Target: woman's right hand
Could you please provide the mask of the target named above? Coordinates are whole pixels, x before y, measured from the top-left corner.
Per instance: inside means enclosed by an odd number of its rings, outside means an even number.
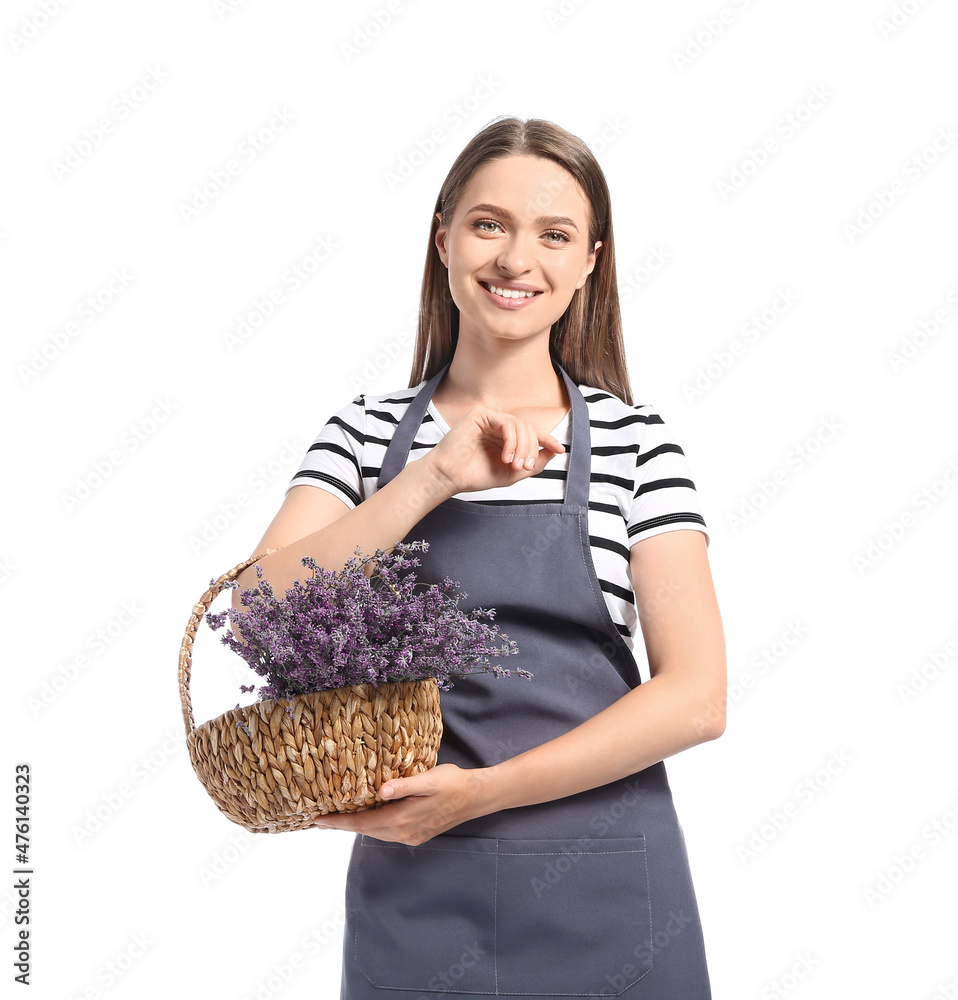
[[[449,483],[453,494],[507,487],[520,480],[538,474],[553,457],[566,449],[553,435],[540,431],[532,424],[509,413],[477,404],[458,422],[422,460],[429,463],[436,474]]]

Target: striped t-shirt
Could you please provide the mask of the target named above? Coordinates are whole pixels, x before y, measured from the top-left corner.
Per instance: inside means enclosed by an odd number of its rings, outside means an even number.
[[[631,405],[603,390],[579,383],[589,413],[592,455],[588,517],[590,547],[598,580],[616,628],[631,650],[637,619],[629,565],[630,547],[646,537],[676,529],[698,529],[710,540],[683,449],[671,439],[667,426],[651,404]],[[326,489],[352,509],[375,492],[387,447],[409,403],[426,383],[383,394],[361,394],[330,417],[316,437],[287,489],[306,484]],[[541,472],[506,487],[456,494],[457,499],[489,503],[562,502],[571,444],[571,412],[551,432],[567,449],[553,457]],[[417,461],[450,430],[430,399],[406,461]]]

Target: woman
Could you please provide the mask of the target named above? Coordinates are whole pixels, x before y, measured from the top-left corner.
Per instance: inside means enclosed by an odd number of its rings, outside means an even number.
[[[416,575],[421,582],[458,581],[470,607],[496,608],[496,623],[519,647],[506,666],[527,668],[532,680],[468,674],[441,696],[444,735],[434,770],[384,783],[376,810],[317,817],[317,826],[356,832],[348,872],[341,1000],[607,995],[649,1000],[706,1000],[711,996],[702,932],[681,829],[674,808],[662,759],[724,732],[725,640],[706,554],[708,539],[684,456],[651,406],[632,404],[620,329],[609,196],[602,170],[582,141],[547,121],[503,118],[479,132],[456,159],[437,200],[422,290],[419,333],[409,388],[359,396],[329,419],[291,483],[284,504],[256,550],[279,549],[259,561],[274,588],[299,578],[306,553],[328,568],[343,566],[358,544],[364,553],[421,537],[431,544]],[[643,684],[631,648],[637,619],[645,641],[651,678]]]

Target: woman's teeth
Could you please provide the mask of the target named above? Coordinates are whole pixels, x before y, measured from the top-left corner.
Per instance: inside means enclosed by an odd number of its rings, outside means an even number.
[[[523,298],[532,297],[539,293],[533,292],[529,292],[512,289],[506,289],[491,285],[487,285],[488,289],[495,294],[499,295],[506,298]]]

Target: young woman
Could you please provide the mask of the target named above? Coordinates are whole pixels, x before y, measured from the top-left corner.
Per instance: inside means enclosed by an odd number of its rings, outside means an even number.
[[[467,674],[441,695],[444,735],[434,770],[384,783],[378,809],[317,817],[317,825],[356,833],[348,872],[341,1000],[421,1000],[430,996],[524,998],[608,995],[647,1000],[707,1000],[711,996],[702,931],[681,827],[676,817],[663,759],[724,732],[725,642],[706,552],[708,537],[684,455],[651,405],[633,405],[621,337],[609,192],[602,171],[584,142],[550,122],[508,118],[492,122],[469,142],[450,170],[436,203],[422,289],[419,331],[409,388],[357,397],[325,424],[288,489],[285,502],[256,550],[278,549],[259,561],[273,587],[286,587],[302,575],[302,556],[310,554],[326,567],[342,567],[358,545],[367,553],[407,538],[430,541],[416,577],[427,584],[451,577],[467,595],[460,607],[495,607],[496,622],[520,649],[504,666],[530,669],[532,680]],[[643,684],[631,649],[637,621],[647,649],[650,679]]]

